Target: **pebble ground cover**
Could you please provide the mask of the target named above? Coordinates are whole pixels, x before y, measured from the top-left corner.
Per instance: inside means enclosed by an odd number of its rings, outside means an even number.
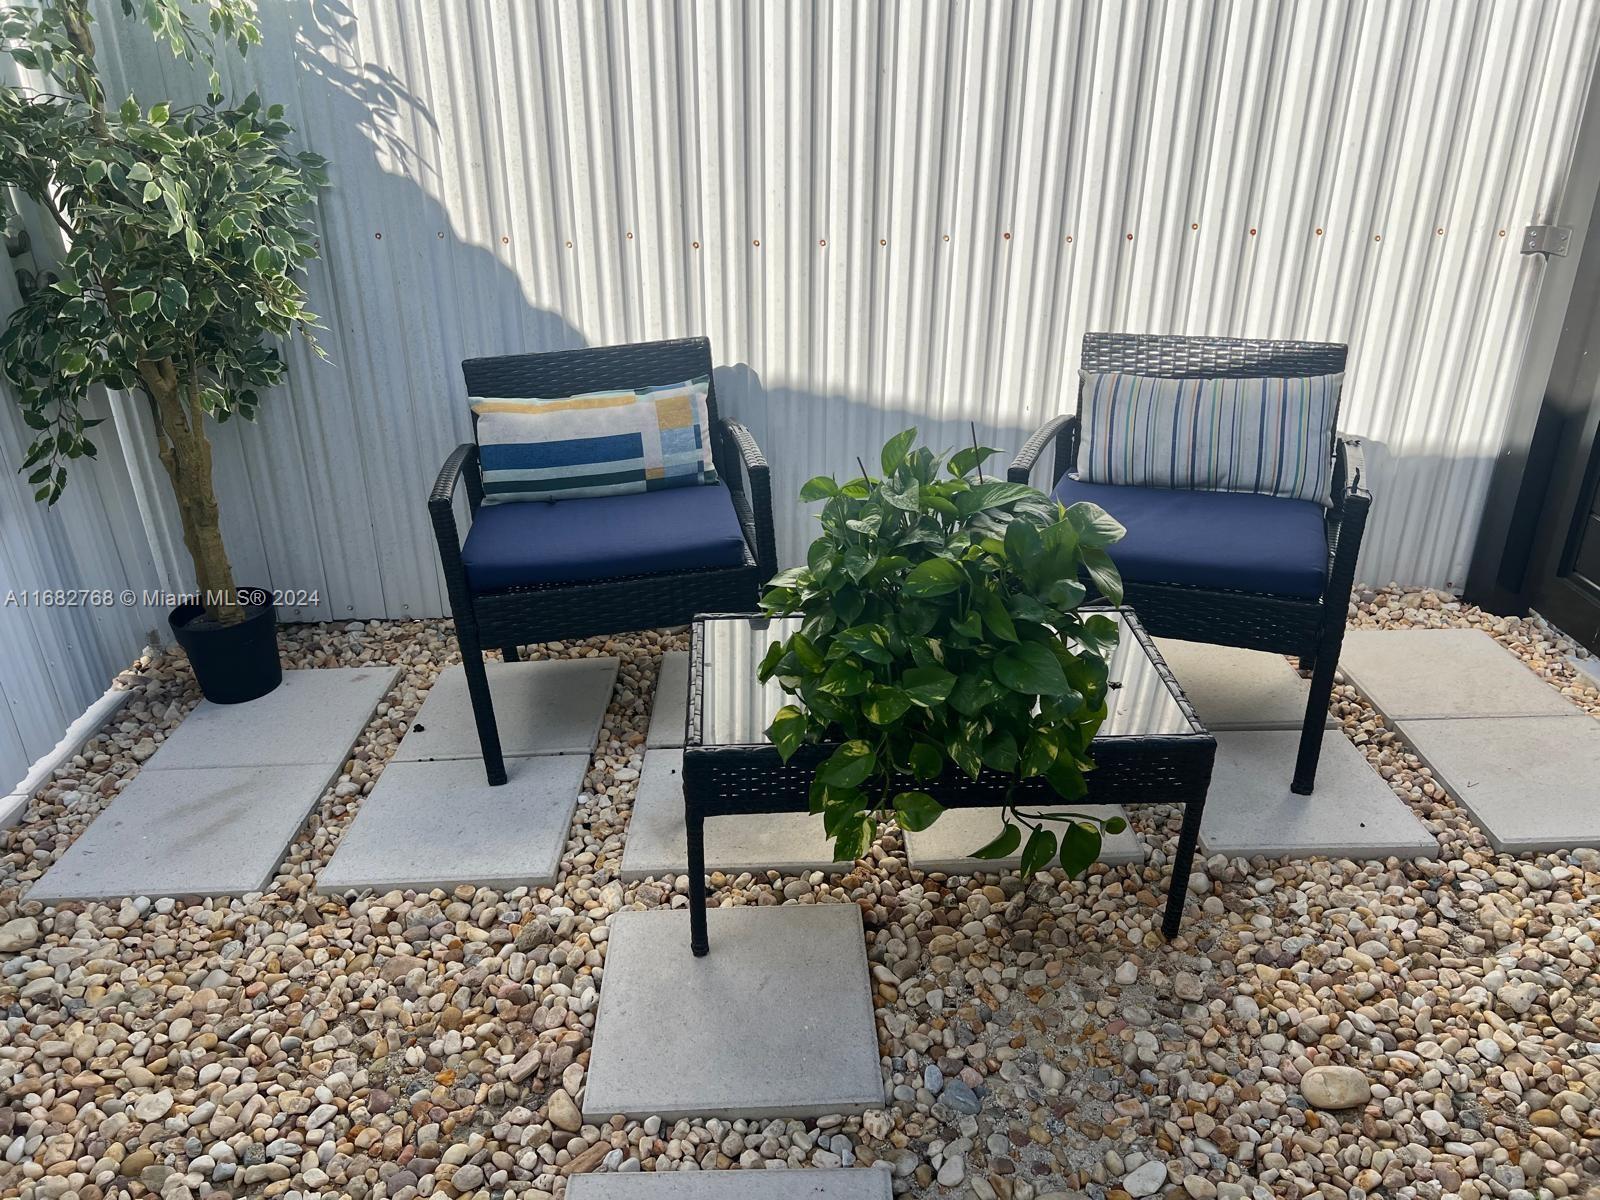
[[[682,633],[652,633],[535,648],[535,656],[615,655],[622,667],[554,888],[319,896],[312,885],[454,647],[447,622],[355,622],[285,628],[285,658],[295,668],[393,663],[405,667],[264,894],[194,903],[155,898],[43,908],[24,893],[140,768],[198,698],[183,658],[147,653],[121,677],[136,694],[107,729],[54,775],[0,848],[0,1195],[57,1200],[105,1197],[559,1197],[573,1173],[853,1165],[891,1170],[900,1195],[1013,1200],[1148,1197],[1460,1197],[1600,1196],[1600,851],[1502,856],[1352,688],[1339,687],[1333,707],[1344,730],[1443,846],[1438,862],[1208,860],[1196,866],[1183,934],[1169,944],[1156,931],[1177,818],[1158,806],[1132,812],[1151,853],[1143,867],[1093,868],[1084,880],[949,877],[910,871],[892,828],[844,875],[714,877],[719,904],[857,903],[866,918],[886,1100],[881,1110],[814,1121],[583,1122],[579,1110],[611,915],[624,907],[684,906],[687,879],[617,880],[660,653],[684,646]],[[1438,593],[1388,589],[1357,594],[1350,623],[1361,627],[1478,626],[1599,719],[1600,696],[1568,662],[1575,649],[1540,622],[1490,617]]]

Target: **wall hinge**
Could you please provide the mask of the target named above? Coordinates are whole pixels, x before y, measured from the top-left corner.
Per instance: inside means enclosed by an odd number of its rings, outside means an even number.
[[[1562,256],[1567,256],[1572,231],[1570,227],[1554,225],[1529,225],[1525,229],[1521,245],[1521,254],[1536,254]]]

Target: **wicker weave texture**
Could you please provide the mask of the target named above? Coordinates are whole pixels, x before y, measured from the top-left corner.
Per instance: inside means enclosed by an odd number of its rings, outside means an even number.
[[[1082,370],[1093,372],[1124,372],[1171,378],[1237,378],[1317,376],[1344,372],[1348,351],[1344,344],[1301,341],[1200,337],[1195,336],[1091,332],[1084,335],[1081,360]]]

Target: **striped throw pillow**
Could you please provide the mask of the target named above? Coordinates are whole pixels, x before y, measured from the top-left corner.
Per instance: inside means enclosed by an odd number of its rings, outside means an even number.
[[[709,375],[679,383],[627,391],[592,393],[557,399],[472,397],[485,503],[606,496],[717,482],[708,415]]]
[[[1178,489],[1260,493],[1330,504],[1333,440],[1342,373],[1318,377],[1176,379],[1125,374],[1081,372],[1080,435],[1076,474],[1083,482]]]

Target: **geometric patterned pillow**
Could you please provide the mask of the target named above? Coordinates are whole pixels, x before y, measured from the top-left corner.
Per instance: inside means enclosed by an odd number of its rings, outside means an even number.
[[[1080,431],[1076,476],[1084,482],[1193,490],[1252,492],[1315,501],[1325,506],[1331,503],[1332,451],[1342,374],[1289,378],[1161,378],[1122,373],[1080,372]]]
[[[717,482],[708,417],[709,375],[679,383],[633,390],[594,393],[558,399],[473,397],[469,399],[474,412],[485,503],[564,499],[613,495]]]

